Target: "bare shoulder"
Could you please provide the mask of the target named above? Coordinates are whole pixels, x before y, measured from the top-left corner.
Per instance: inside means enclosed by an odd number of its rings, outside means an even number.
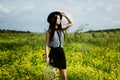
[[[50,32],[47,31],[46,34],[46,36],[50,36]]]

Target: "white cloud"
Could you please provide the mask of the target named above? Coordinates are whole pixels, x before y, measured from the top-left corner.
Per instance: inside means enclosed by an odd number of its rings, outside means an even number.
[[[7,8],[9,7],[5,7],[2,5],[0,5],[0,12],[7,13],[11,13],[12,9],[11,7]]]
[[[31,4],[30,4],[23,6],[19,7],[19,10],[22,11],[29,11],[35,8],[35,5]]]
[[[117,24],[120,25],[120,20],[116,20],[112,21],[113,24]]]
[[[69,2],[74,1],[72,0],[65,0]]]
[[[112,24],[116,25],[120,25],[120,19],[114,19],[110,17],[102,17],[101,19],[102,23],[105,22],[103,23],[111,24],[114,25]]]
[[[115,7],[116,6],[112,3],[108,3],[105,8],[106,11],[113,11]]]
[[[87,7],[86,10],[89,12],[93,12],[94,10],[95,9],[91,7]]]
[[[115,9],[111,6],[107,6],[106,9],[106,11],[113,11]]]
[[[27,11],[32,11],[35,7],[36,6],[32,4],[22,5],[23,6],[19,5],[4,5],[0,4],[0,12],[5,13],[17,13]]]
[[[105,6],[105,10],[109,12],[111,11],[114,12],[115,11],[119,11],[120,7],[120,2],[116,1],[112,2],[114,1],[112,1],[108,2]]]
[[[106,21],[110,21],[112,19],[109,17],[103,17],[103,20]]]

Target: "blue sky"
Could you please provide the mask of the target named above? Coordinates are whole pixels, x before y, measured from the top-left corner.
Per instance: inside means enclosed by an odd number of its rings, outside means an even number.
[[[91,30],[96,30],[109,29],[120,28],[120,0],[0,0],[0,29],[20,30],[24,31],[39,32],[44,32],[44,30],[48,28],[49,24],[47,22],[47,18],[48,14],[54,11],[60,11],[64,12],[69,15],[68,16],[72,18],[74,22],[74,24],[69,30],[69,32],[72,32],[78,29],[81,25],[88,24],[90,25],[86,26],[85,25],[84,31]],[[66,22],[64,18],[63,19],[63,24]]]

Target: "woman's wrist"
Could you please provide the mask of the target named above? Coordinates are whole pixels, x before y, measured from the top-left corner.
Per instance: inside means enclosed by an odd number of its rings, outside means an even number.
[[[65,15],[62,16],[66,18],[67,18],[69,17],[65,14]]]
[[[66,17],[66,14],[63,12],[61,12],[61,15],[64,17]]]
[[[47,53],[46,56],[45,54],[46,58],[49,57]]]

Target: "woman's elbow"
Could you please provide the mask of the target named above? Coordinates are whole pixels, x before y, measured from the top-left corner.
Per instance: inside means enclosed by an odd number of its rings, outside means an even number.
[[[71,26],[75,23],[71,22],[70,25]]]

